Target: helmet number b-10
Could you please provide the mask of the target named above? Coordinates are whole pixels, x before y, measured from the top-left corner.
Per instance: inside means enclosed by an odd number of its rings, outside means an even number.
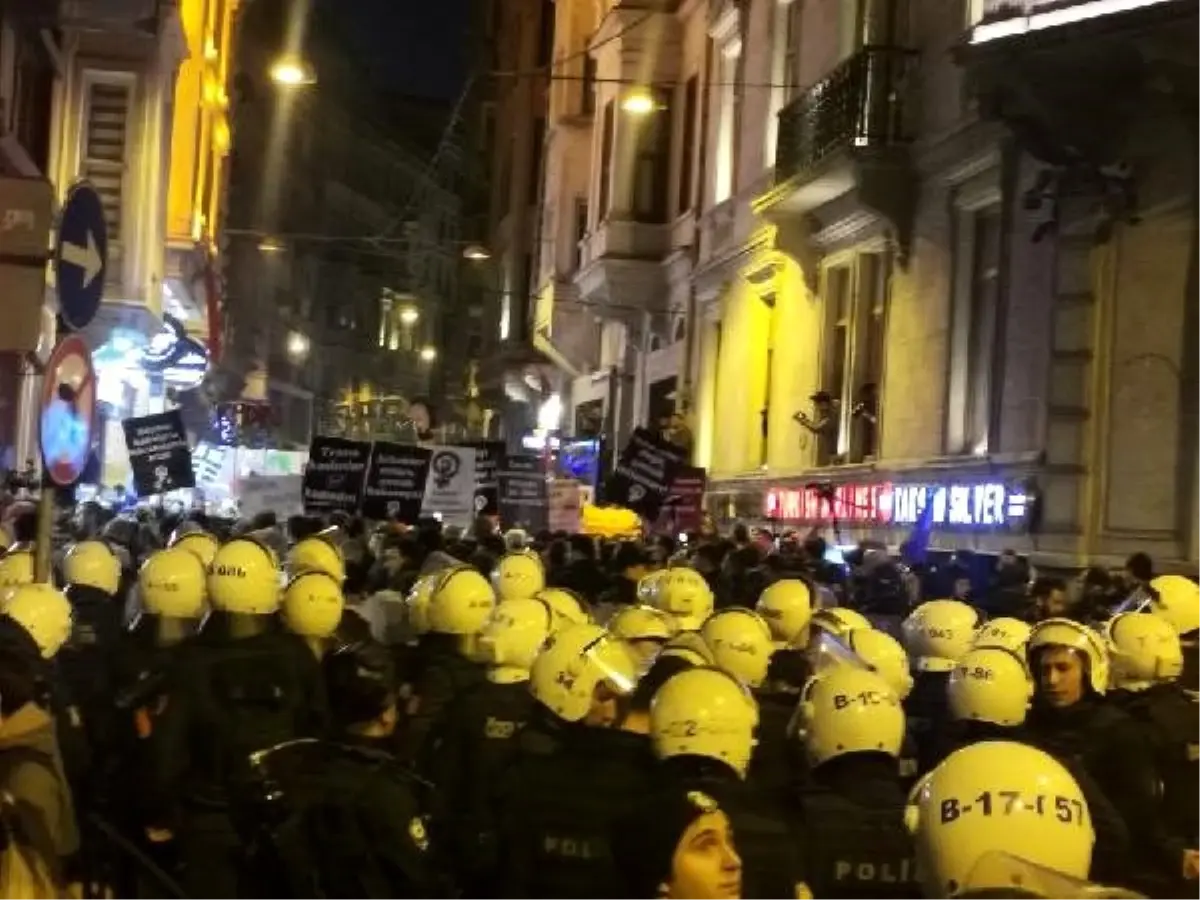
[[[884,704],[884,697],[880,692],[869,690],[854,695],[840,694],[834,696],[833,701],[835,710],[843,710],[856,703],[866,706],[876,706]]]

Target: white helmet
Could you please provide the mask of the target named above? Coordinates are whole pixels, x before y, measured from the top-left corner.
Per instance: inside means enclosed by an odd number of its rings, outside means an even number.
[[[635,688],[639,671],[637,663],[627,646],[601,626],[586,624],[569,627],[552,636],[534,661],[530,673],[530,686],[533,697],[562,719],[569,722],[579,722],[585,719],[592,709],[598,688],[616,696],[628,696]]]
[[[1023,654],[1033,627],[1022,620],[1010,617],[998,617],[989,620],[978,627],[974,635],[973,648],[978,649],[992,647],[998,647]]]
[[[799,729],[797,733],[803,741],[809,763],[815,766],[842,755],[857,752],[878,752],[898,759],[905,734],[905,716],[899,698],[884,679],[874,673],[855,666],[832,667],[811,678],[802,691],[797,711]]]
[[[755,609],[769,625],[774,639],[779,647],[802,647],[808,642],[808,626],[813,614],[813,604],[810,588],[804,581],[797,579],[781,579],[768,586],[760,595]]]
[[[766,679],[770,660],[775,648],[768,623],[754,611],[745,608],[733,607],[723,609],[709,616],[700,629],[700,635],[712,653],[718,667],[737,678],[752,689],[760,687]]]
[[[495,595],[487,580],[473,567],[462,565],[452,567],[441,571],[430,596],[428,611],[429,630],[436,633],[459,635],[477,635],[490,616],[495,606]]]
[[[2,613],[22,627],[30,636],[45,659],[52,659],[71,636],[73,621],[73,611],[70,601],[59,591],[49,584],[33,583],[17,587],[3,604]]]
[[[979,618],[974,608],[961,601],[944,599],[928,601],[917,608],[903,621],[902,630],[905,646],[918,671],[947,672],[953,669],[955,663],[971,648]]]
[[[480,655],[490,664],[489,681],[508,683],[526,680],[537,656],[552,633],[553,613],[543,601],[533,598],[500,601],[480,634]]]
[[[1002,726],[1017,726],[1024,722],[1034,694],[1034,683],[1023,658],[1013,651],[1000,647],[984,647],[969,651],[956,665],[949,677],[947,687],[947,701],[949,712],[954,720],[979,721]]]
[[[661,760],[679,756],[699,756],[725,762],[742,778],[746,776],[755,742],[755,732],[759,717],[757,704],[744,686],[734,677],[719,669],[708,667],[695,667],[676,672],[660,687],[651,702],[650,737],[656,754]]]
[[[954,752],[913,786],[905,813],[905,824],[914,838],[918,870],[926,897],[950,897],[987,888],[1020,888],[1020,882],[990,880],[982,876],[983,871],[996,872],[985,862],[999,852],[1077,878],[1087,878],[1095,836],[1088,806],[1078,783],[1058,761],[1042,751],[1018,742],[977,742]]]
[[[1109,685],[1109,667],[1108,650],[1103,639],[1089,628],[1073,620],[1062,618],[1051,618],[1038,623],[1032,630],[1027,651],[1031,665],[1035,664],[1035,657],[1040,649],[1053,646],[1065,647],[1082,653],[1087,661],[1086,674],[1089,685],[1096,694],[1104,695]]]
[[[712,591],[702,575],[694,569],[680,566],[666,569],[658,584],[656,603],[657,607],[673,617],[680,631],[697,630],[713,611],[714,601]]]
[[[1146,690],[1156,684],[1174,681],[1182,674],[1184,662],[1179,634],[1167,620],[1153,615],[1135,612],[1118,614],[1106,623],[1105,634],[1108,642],[1111,664],[1111,684],[1113,688],[1134,691]]]

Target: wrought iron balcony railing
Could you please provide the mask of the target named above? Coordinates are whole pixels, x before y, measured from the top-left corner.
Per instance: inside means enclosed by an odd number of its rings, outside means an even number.
[[[908,143],[910,139],[906,118],[908,102],[908,76],[916,63],[916,52],[906,48],[886,46],[867,46],[842,63],[823,79],[809,88],[781,110],[777,141],[776,181],[781,182],[811,170],[832,154],[845,148],[878,148]]]

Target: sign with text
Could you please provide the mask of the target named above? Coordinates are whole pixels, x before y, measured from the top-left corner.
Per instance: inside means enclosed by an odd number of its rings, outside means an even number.
[[[580,531],[582,507],[582,497],[579,483],[569,479],[552,479],[548,485],[547,528],[553,532],[563,532],[574,534]]]
[[[165,493],[176,489],[196,487],[190,449],[180,410],[176,409],[157,414],[123,420],[122,425],[135,488],[139,497]]]
[[[303,512],[302,497],[302,476],[298,475],[266,476],[252,475],[241,479],[238,488],[238,499],[240,503],[240,514],[243,518],[252,519],[260,513],[274,512],[281,522]]]
[[[606,496],[607,502],[629,508],[647,520],[655,520],[668,496],[671,484],[679,470],[686,464],[687,454],[684,449],[661,439],[647,428],[636,428],[623,450],[615,472],[610,479]]]
[[[499,502],[501,518],[506,527],[522,527],[530,531],[538,531],[547,527],[547,484],[543,466],[543,458],[536,454],[507,454],[503,457],[499,474]]]
[[[375,519],[393,519],[414,525],[420,517],[429,469],[431,450],[415,445],[376,441],[372,447],[362,495],[361,510],[365,517]]]
[[[931,527],[940,530],[1025,530],[1033,499],[1022,485],[1000,482],[980,481],[941,483],[848,483],[771,489],[765,495],[764,512],[767,517],[802,523],[820,523],[835,517],[844,523],[886,527],[908,527],[916,523],[926,503],[932,503]]]
[[[475,510],[477,515],[497,516],[499,509],[497,472],[499,464],[504,452],[505,443],[497,441],[483,441],[462,444],[463,447],[473,447],[476,452],[476,471]]]
[[[674,535],[679,533],[699,531],[703,524],[703,502],[706,489],[707,473],[703,467],[681,466],[673,479],[667,498],[655,524],[655,531]]]
[[[439,516],[444,524],[451,524],[469,527],[473,524],[475,515],[476,475],[476,454],[474,448],[436,445],[428,448],[431,454],[421,510],[421,516]]]
[[[358,508],[371,449],[371,443],[318,435],[311,441],[308,461],[303,472],[302,491],[303,508],[306,514],[318,514],[336,511],[355,512]]]

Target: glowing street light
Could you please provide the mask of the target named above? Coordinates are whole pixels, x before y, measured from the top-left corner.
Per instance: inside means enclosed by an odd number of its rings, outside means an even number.
[[[316,77],[311,67],[301,59],[294,57],[280,57],[271,66],[269,72],[270,77],[275,84],[285,88],[295,88],[311,85],[316,82]]]
[[[464,258],[471,261],[484,261],[491,258],[491,254],[489,250],[481,245],[477,244],[471,244],[464,248],[463,253]]]
[[[406,327],[412,327],[419,319],[420,313],[415,307],[407,306],[401,309],[399,315],[399,319],[402,325]]]
[[[431,363],[436,359],[437,355],[436,349],[433,346],[427,345],[420,350],[419,356],[422,362]]]
[[[283,252],[286,248],[284,244],[273,238],[269,237],[265,237],[258,243],[258,251],[271,254]]]
[[[288,356],[295,362],[301,362],[307,357],[310,350],[310,341],[307,336],[300,332],[296,331],[291,331],[288,336],[286,348]]]
[[[621,103],[621,107],[624,112],[633,116],[643,116],[648,115],[656,111],[659,105],[653,95],[647,89],[635,89],[625,95]]]

